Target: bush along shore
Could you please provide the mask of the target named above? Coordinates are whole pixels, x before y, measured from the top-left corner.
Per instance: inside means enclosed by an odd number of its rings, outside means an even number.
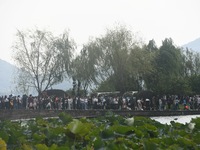
[[[150,150],[155,149],[172,150],[176,149],[195,150],[200,149],[200,118],[192,119],[190,123],[182,124],[172,121],[170,125],[160,123],[147,117],[132,117],[134,116],[125,117],[117,115],[109,111],[106,115],[94,118],[86,118],[74,119],[70,116],[64,113],[60,113],[58,118],[51,118],[47,119],[39,118],[24,121],[20,120],[16,122],[6,120],[0,122],[0,150],[40,150],[76,150],[84,149],[82,150],[110,149],[114,150],[129,149],[141,149]]]

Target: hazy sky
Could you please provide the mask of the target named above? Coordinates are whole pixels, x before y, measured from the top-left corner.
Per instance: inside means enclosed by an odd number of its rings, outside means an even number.
[[[13,63],[11,59],[11,54],[12,50],[11,47],[14,42],[16,31],[17,29],[21,30],[32,29],[36,27],[40,29],[46,29],[53,32],[53,33],[60,34],[65,30],[69,30],[70,35],[79,46],[87,42],[89,37],[96,37],[105,33],[105,28],[111,28],[118,23],[125,25],[135,33],[138,33],[141,38],[146,42],[152,39],[155,39],[157,46],[161,44],[162,40],[171,37],[176,45],[180,46],[196,39],[200,37],[200,0],[0,0],[0,59],[2,59]]]

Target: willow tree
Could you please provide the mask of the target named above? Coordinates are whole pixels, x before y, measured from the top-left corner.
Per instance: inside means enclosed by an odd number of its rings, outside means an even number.
[[[148,88],[146,85],[146,80],[148,75],[149,76],[154,70],[153,61],[155,56],[155,52],[153,50],[153,52],[148,49],[148,52],[145,46],[141,47],[136,46],[132,48],[131,51],[129,58],[129,70],[128,68],[129,73],[132,77],[132,82],[133,80],[135,84],[134,88],[139,91],[140,90],[144,90]]]
[[[56,84],[62,81],[66,72],[65,68],[67,65],[63,61],[62,57],[68,56],[67,59],[69,59],[67,63],[70,63],[71,56],[72,52],[71,52],[74,48],[73,44],[68,40],[68,34],[64,33],[61,37],[54,37],[50,32],[38,30],[24,32],[17,30],[17,37],[16,41],[14,45],[14,59],[17,65],[21,70],[20,74],[23,78],[23,73],[26,77],[26,82],[21,78],[18,79],[18,85],[22,85],[22,81],[24,86],[28,86],[34,88],[38,93],[39,96],[42,91],[46,90]]]
[[[74,79],[78,81],[80,87],[77,87],[79,91],[81,87],[83,87],[82,88],[86,96],[88,88],[97,83],[98,73],[96,66],[97,62],[97,58],[101,55],[98,55],[98,48],[96,44],[96,42],[90,41],[87,44],[83,45],[83,47],[80,52],[80,54],[76,56],[76,57],[72,62],[71,71],[73,78]]]
[[[130,55],[133,49],[138,46],[138,48],[141,44],[136,38],[132,31],[128,30],[126,27],[122,26],[118,26],[114,28],[107,30],[106,34],[101,36],[101,37],[95,39],[96,47],[96,52],[98,52],[98,57],[95,58],[97,59],[95,62],[96,69],[98,73],[98,77],[101,78],[102,83],[105,85],[111,85],[111,87],[116,87],[112,90],[116,90],[122,92],[122,93],[128,90],[133,90],[133,84],[132,79],[134,79],[134,74],[132,74],[135,66],[132,65],[130,60],[138,56],[136,56]],[[142,62],[138,62],[136,63],[140,63]]]
[[[133,35],[131,31],[124,27],[120,26],[115,28],[111,30],[107,30],[107,32],[105,35],[98,39],[99,50],[102,51],[101,56],[100,58],[99,56],[98,66],[102,67],[98,69],[104,74],[100,77],[103,77],[111,81],[115,88],[115,90],[118,90],[122,92],[126,91],[126,86],[127,80],[129,75],[127,74],[128,70],[128,57],[131,49],[135,42],[133,39]]]

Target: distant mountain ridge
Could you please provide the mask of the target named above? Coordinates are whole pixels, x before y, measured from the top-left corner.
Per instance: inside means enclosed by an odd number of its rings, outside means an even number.
[[[18,68],[13,65],[5,61],[0,59],[0,96],[3,95],[7,95],[12,93],[14,89],[14,74],[16,73],[17,69]]]
[[[197,52],[200,52],[200,38],[197,38],[197,39],[188,43],[183,45],[182,47],[185,48],[187,48]]]
[[[14,94],[19,94],[14,92],[16,91],[15,87],[14,82],[15,75],[17,72],[17,67],[13,65],[8,62],[4,61],[5,60],[0,59],[0,96]],[[66,91],[67,90],[72,87],[70,86],[72,85],[70,80],[65,80],[61,83],[57,84],[52,87],[54,89],[61,89]]]

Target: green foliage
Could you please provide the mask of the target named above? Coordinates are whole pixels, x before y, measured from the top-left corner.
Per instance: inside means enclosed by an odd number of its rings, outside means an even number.
[[[198,119],[192,119],[192,121],[190,122],[195,123],[195,128],[198,132],[200,129],[200,118],[196,118]]]
[[[66,124],[72,121],[72,117],[71,116],[64,113],[60,113],[59,115],[59,119],[64,123],[62,124]]]
[[[1,131],[0,134],[0,138],[6,142],[8,149],[27,150],[31,149],[42,150],[59,150],[82,149],[86,150],[103,149],[113,149],[117,150],[126,149],[143,149],[147,150],[156,149],[164,150],[166,149],[170,150],[185,149],[200,149],[200,135],[199,131],[200,127],[200,118],[192,119],[190,124],[182,124],[172,121],[170,125],[164,125],[156,121],[146,117],[134,117],[134,122],[131,126],[126,124],[126,120],[128,119],[132,120],[132,117],[126,118],[116,115],[111,112],[107,112],[105,116],[90,119],[86,118],[76,119],[71,119],[68,115],[64,113],[60,114],[61,118],[57,119],[46,119],[38,118],[25,122],[25,125],[22,126],[20,122],[16,122],[4,121],[0,122]],[[192,127],[188,126],[192,124]]]
[[[0,138],[0,150],[6,150],[7,149],[6,142]]]
[[[83,123],[80,121],[76,119],[73,120],[73,121],[69,123],[67,127],[71,133],[72,133],[77,136],[83,137],[84,136],[91,130],[92,124],[88,123]]]
[[[175,80],[173,79],[178,79],[183,75],[180,73],[184,72],[181,70],[183,69],[182,66],[183,61],[182,60],[182,54],[179,48],[176,47],[173,43],[172,39],[170,38],[171,39],[166,39],[162,42],[162,46],[160,47],[156,56],[155,59],[154,69],[155,69],[151,76],[153,76],[149,79],[154,79],[153,77],[155,77],[156,80],[153,82],[155,83],[150,85],[152,86],[151,88],[152,90],[162,94],[165,93],[169,93],[172,91],[174,91],[170,88],[174,86],[174,83],[171,83]],[[177,93],[175,94],[179,94],[181,93]]]
[[[145,139],[143,142],[144,144],[144,150],[152,150],[157,148],[158,146],[156,145],[159,145],[155,143],[150,140]]]
[[[188,78],[174,78],[173,80],[172,78],[171,84],[169,89],[169,93],[173,94],[177,94],[178,93],[180,95],[188,95],[192,94],[192,90],[194,93],[194,89],[193,91],[192,89],[189,82]]]
[[[7,132],[3,130],[1,130],[0,133],[0,137],[3,138],[4,141],[7,142],[8,142],[9,136]],[[2,129],[2,128],[1,127],[1,129]]]
[[[199,87],[200,81],[200,75],[193,75],[189,77],[189,83],[191,84],[189,84],[192,90],[195,94],[200,94],[199,92],[200,90],[200,85]]]
[[[120,26],[120,25],[110,29],[108,29],[104,35],[92,39],[85,43],[80,51],[81,52],[74,57],[74,51],[76,47],[75,42],[69,38],[69,34],[66,32],[58,37],[53,36],[50,32],[38,30],[23,32],[18,30],[16,43],[13,45],[14,51],[14,59],[18,64],[20,69],[16,81],[18,85],[17,89],[24,93],[28,93],[29,87],[33,87],[37,90],[39,95],[44,90],[58,83],[63,81],[64,78],[69,77],[78,82],[78,84],[68,91],[70,96],[81,95],[87,95],[89,86],[91,88],[95,87],[96,91],[119,91],[123,93],[127,91],[140,91],[144,89],[152,91],[156,94],[173,94],[180,95],[199,94],[200,88],[199,88],[200,62],[200,53],[196,53],[187,49],[181,49],[174,44],[171,38],[164,39],[161,46],[157,47],[154,40],[150,40],[147,45],[142,42],[134,34],[134,33],[125,26]]]
[[[35,149],[40,150],[48,150],[48,147],[44,144],[38,144],[34,146],[37,148]]]

